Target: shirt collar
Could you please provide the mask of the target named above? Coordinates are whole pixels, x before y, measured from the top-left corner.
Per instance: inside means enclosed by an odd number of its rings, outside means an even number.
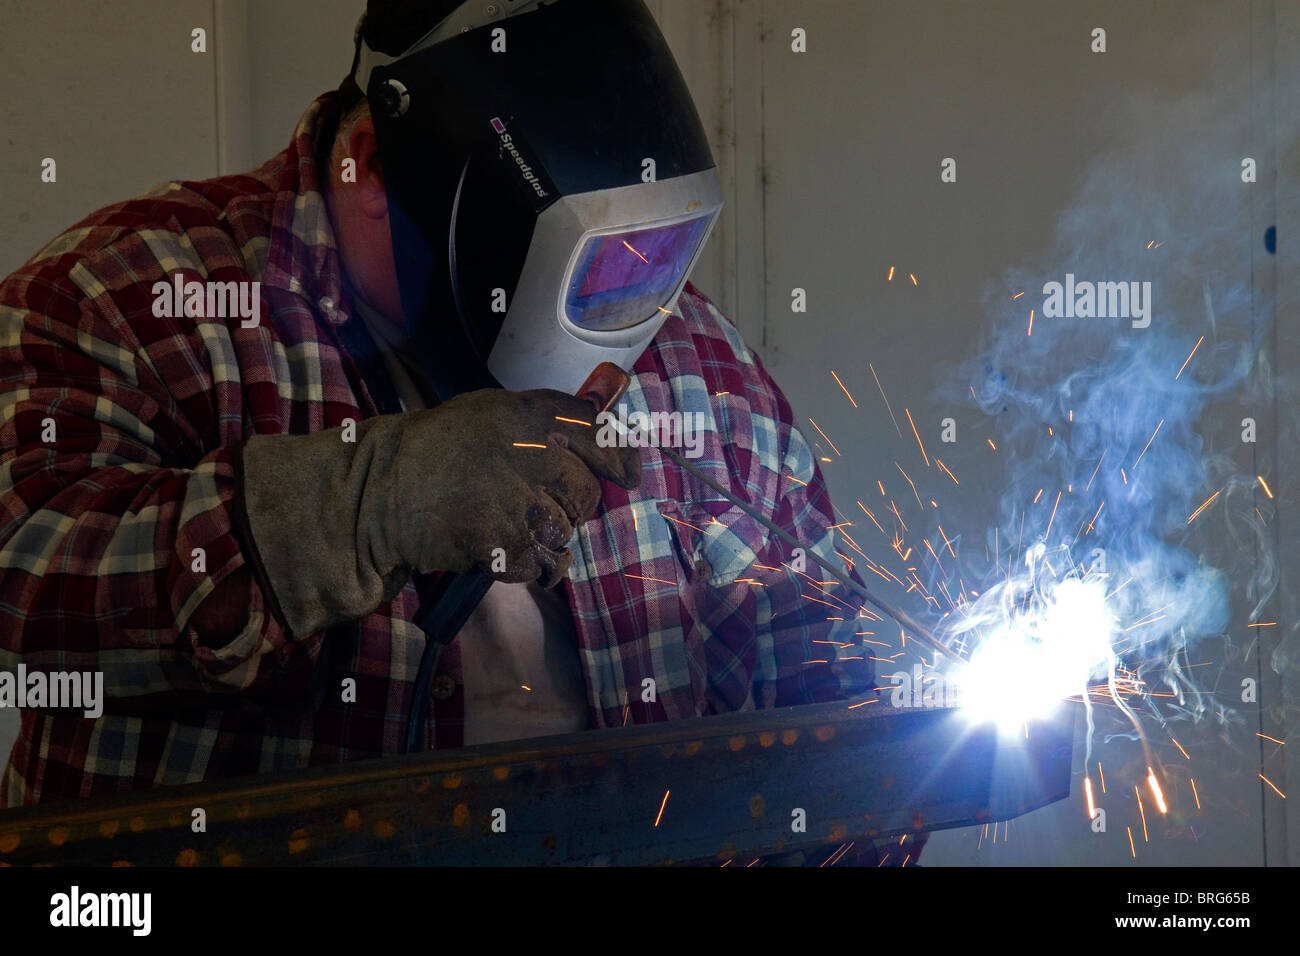
[[[331,91],[316,98],[299,119],[290,144],[283,154],[283,164],[271,215],[271,237],[264,282],[306,298],[327,321],[339,325],[349,317],[343,306],[345,295],[341,264],[326,203],[321,188],[321,174],[316,159],[318,137],[334,128],[332,120],[338,91]]]

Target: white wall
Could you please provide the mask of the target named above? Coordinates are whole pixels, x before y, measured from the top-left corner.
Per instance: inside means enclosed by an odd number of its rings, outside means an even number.
[[[951,404],[935,396],[942,369],[976,349],[988,319],[979,309],[981,289],[1010,265],[1031,260],[1050,240],[1056,220],[1092,160],[1119,146],[1158,162],[1162,150],[1183,148],[1119,130],[1122,105],[1148,93],[1175,95],[1198,88],[1215,57],[1226,58],[1267,92],[1277,78],[1278,115],[1294,115],[1298,96],[1290,64],[1300,31],[1298,5],[1261,0],[1044,3],[1034,0],[976,4],[948,0],[649,0],[674,47],[707,127],[727,188],[728,207],[694,279],[727,312],[764,359],[801,416],[813,416],[841,449],[825,470],[841,509],[917,455],[910,434],[898,437],[867,369],[874,364],[900,418],[906,405],[930,440]],[[117,5],[56,0],[7,11],[0,47],[0,77],[11,91],[2,123],[0,274],[14,267],[50,236],[97,206],[138,192],[165,178],[209,176],[248,168],[283,147],[302,108],[346,72],[360,0],[185,0]],[[1195,756],[1207,769],[1198,781],[1215,814],[1181,819],[1142,847],[1142,862],[1251,864],[1286,857],[1286,819],[1252,776],[1238,740],[1228,747],[1205,733]],[[926,852],[929,863],[1131,862],[1123,831],[1101,839],[1086,832],[1078,796],[1012,824],[1009,840],[992,846],[973,831],[938,834]],[[998,462],[970,458],[952,514],[978,541],[980,513],[1005,480]],[[1099,24],[1109,31],[1111,49],[1102,60],[1088,52],[1088,31]],[[1250,150],[1272,143],[1271,111],[1260,111]],[[937,161],[948,155],[959,159],[958,184],[940,184]],[[59,184],[39,185],[39,160],[59,158]],[[189,30],[209,28],[209,55],[191,54]],[[793,287],[808,290],[809,312],[790,314]],[[790,30],[807,29],[808,53],[790,52]],[[853,409],[828,374],[834,368],[862,406]],[[1283,781],[1296,773],[1274,755],[1270,771]],[[1212,412],[1207,428],[1225,427],[1235,410]],[[1293,267],[1279,280],[1295,302]],[[1262,257],[1252,267],[1263,282],[1272,266]],[[1262,173],[1260,196],[1271,197],[1272,173]],[[1261,227],[1273,212],[1269,201],[1258,200]],[[1294,364],[1294,337],[1278,339]],[[1300,833],[1291,833],[1290,854],[1300,855]]]

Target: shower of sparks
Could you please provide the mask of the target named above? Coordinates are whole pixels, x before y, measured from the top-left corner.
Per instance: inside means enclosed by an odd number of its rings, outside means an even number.
[[[666,790],[654,824],[655,829],[659,826],[669,796],[670,790]]]
[[[837,383],[844,392],[855,409],[858,408],[858,405],[842,382],[833,370],[831,370],[831,374]]]
[[[1202,335],[1183,364],[1179,371],[1175,376],[1175,380],[1177,380],[1185,369],[1199,347],[1199,346],[1204,340],[1205,336]]]
[[[1167,814],[1167,808],[1161,788],[1152,768],[1148,765],[1148,776],[1147,781],[1158,808],[1161,814]]]

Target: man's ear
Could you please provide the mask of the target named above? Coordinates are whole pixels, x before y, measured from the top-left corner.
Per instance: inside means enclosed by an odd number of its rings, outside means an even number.
[[[354,123],[348,137],[348,155],[356,161],[357,188],[359,192],[360,208],[364,215],[373,219],[385,218],[388,214],[387,198],[375,131],[372,117],[366,114]]]

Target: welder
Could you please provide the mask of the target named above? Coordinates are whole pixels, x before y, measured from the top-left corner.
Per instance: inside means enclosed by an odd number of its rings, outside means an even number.
[[[583,392],[592,370],[608,362],[631,374],[619,404],[640,416],[692,415],[696,468],[820,555],[833,555],[834,513],[814,457],[783,395],[732,325],[686,280],[721,210],[722,192],[705,133],[665,41],[641,0],[371,0],[357,29],[352,67],[342,85],[311,103],[284,151],[247,174],[172,183],[94,213],[52,241],[0,285],[0,666],[103,672],[105,714],[27,710],[0,791],[0,803],[16,805],[395,754],[410,746],[432,749],[848,697],[871,687],[871,665],[855,637],[855,601],[806,571],[789,544],[648,442],[603,442],[593,419],[612,391]],[[200,296],[183,308],[153,306],[193,281],[254,290],[256,318],[211,314]],[[447,581],[487,582],[466,596],[447,595]]]

